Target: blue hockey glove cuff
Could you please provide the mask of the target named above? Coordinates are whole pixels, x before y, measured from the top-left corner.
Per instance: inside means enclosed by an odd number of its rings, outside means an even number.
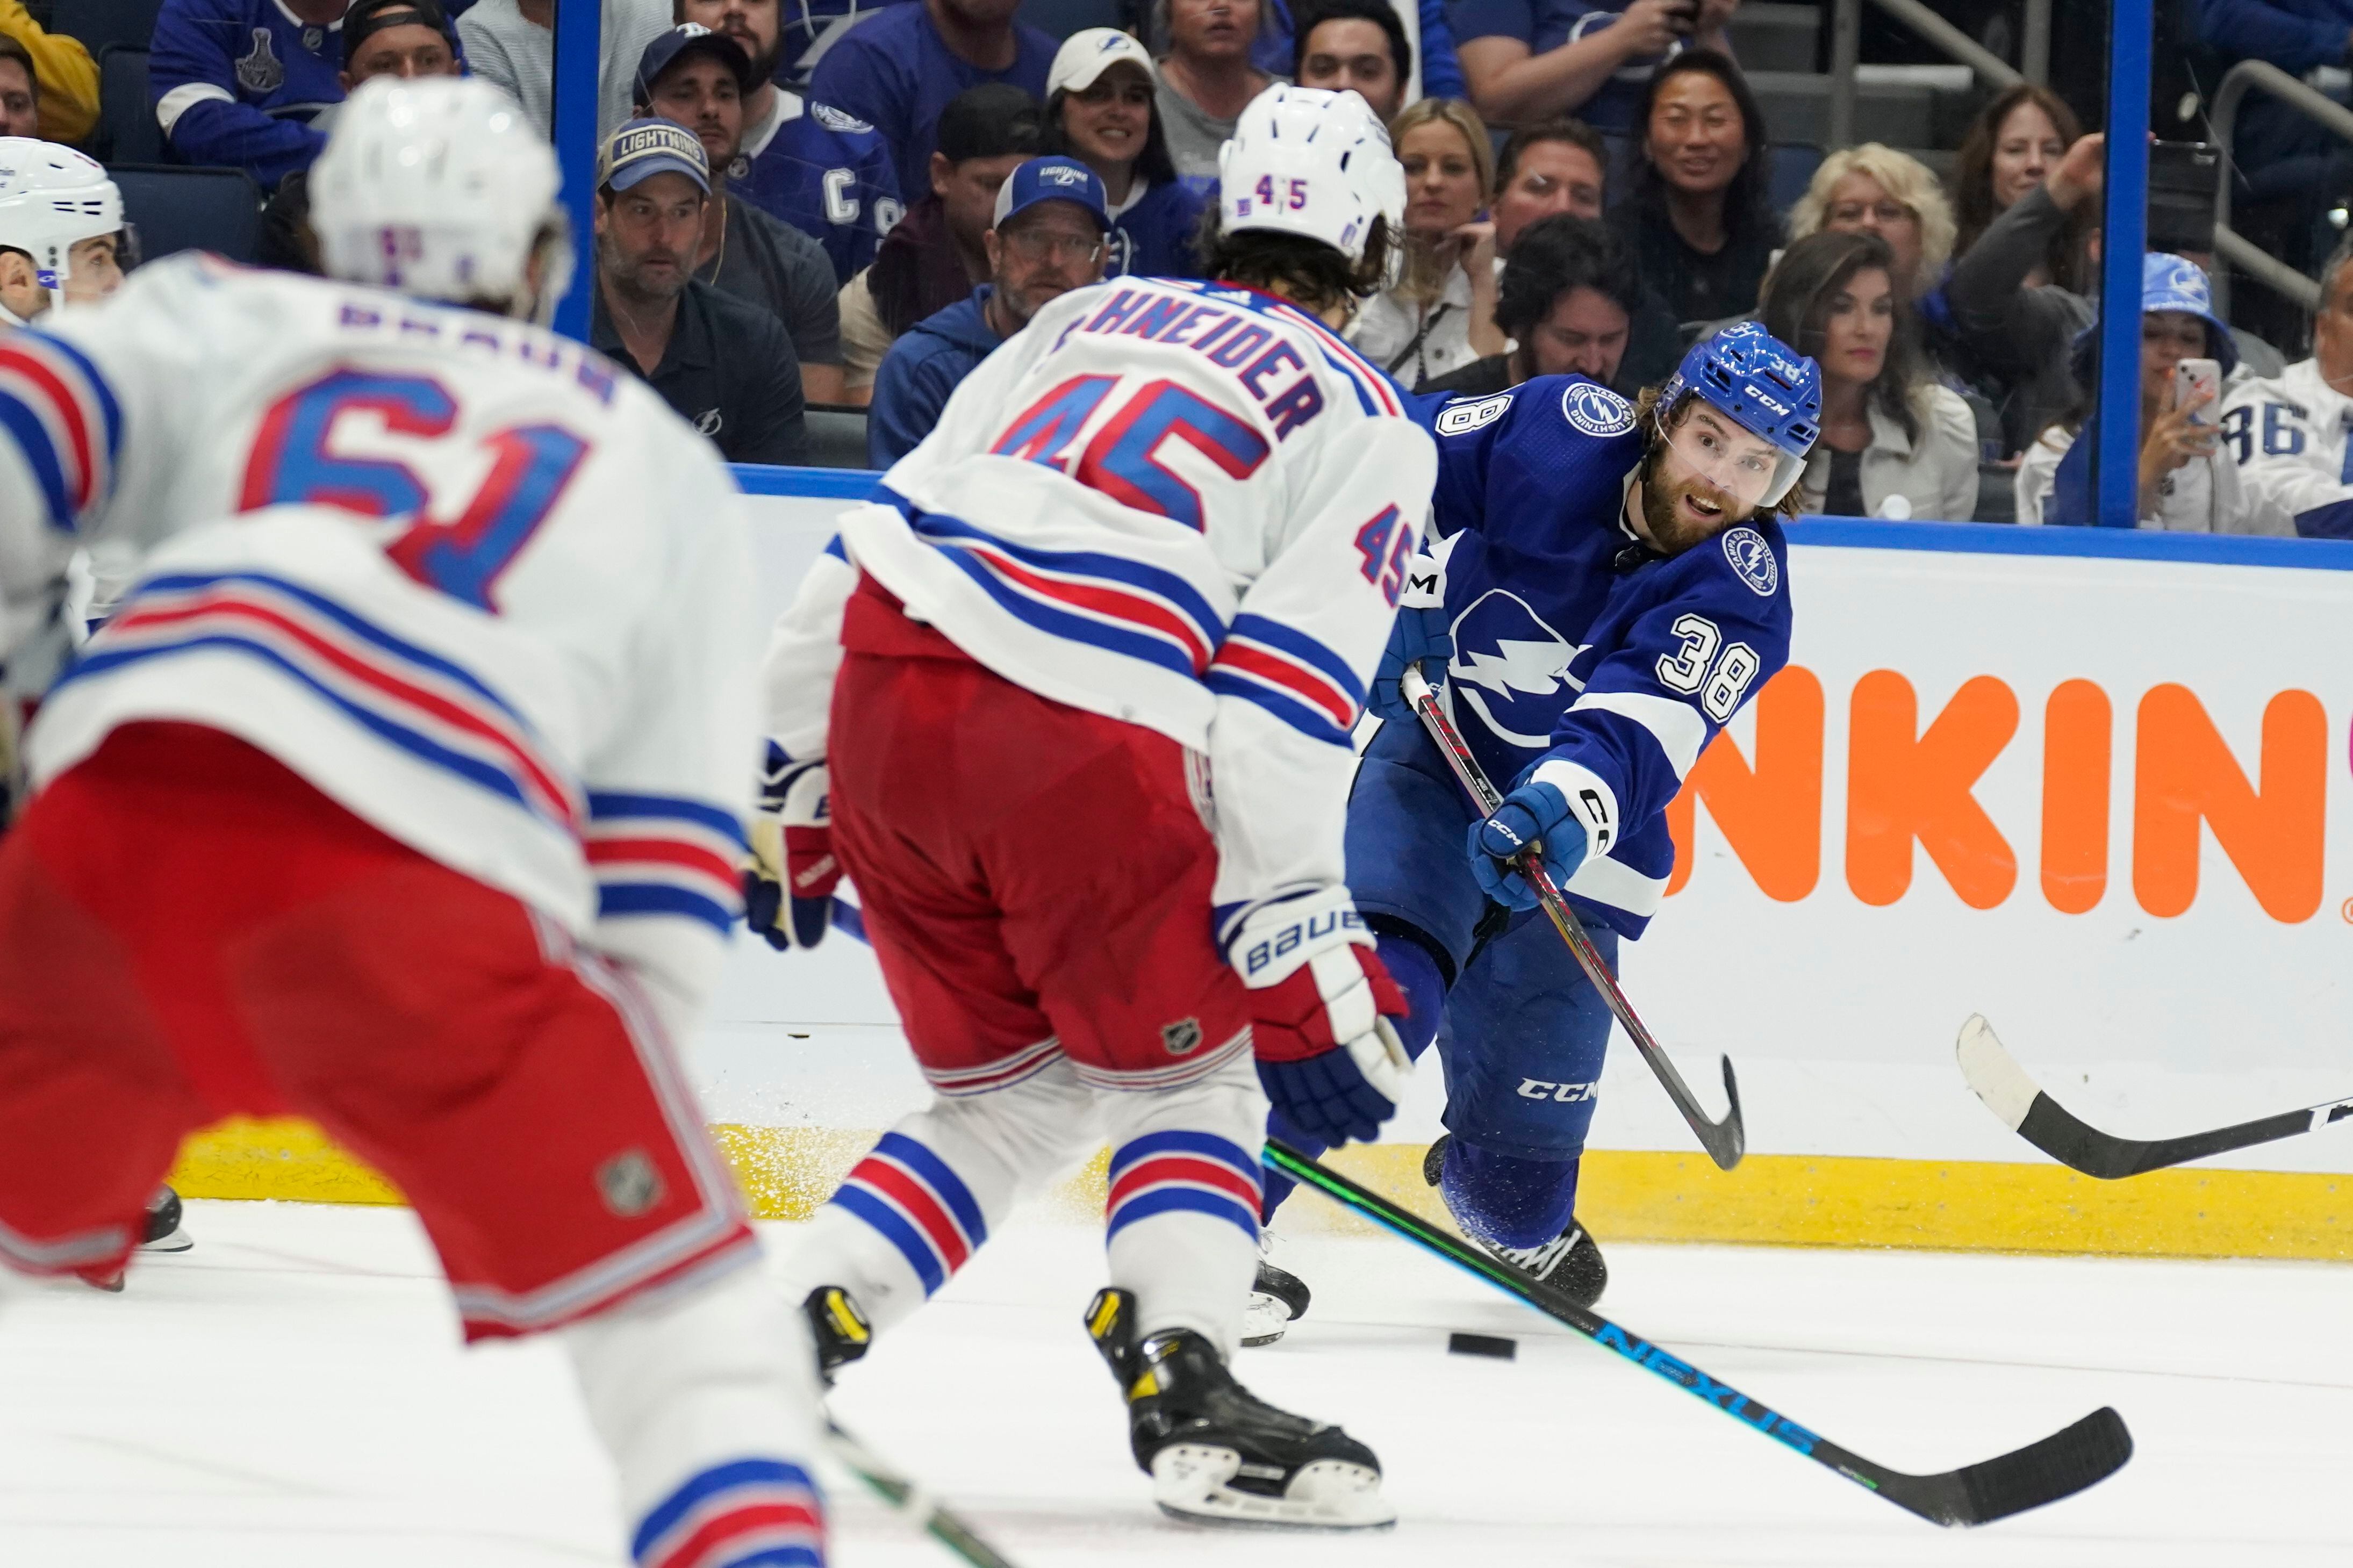
[[[1541,863],[1556,886],[1564,886],[1587,858],[1589,838],[1584,823],[1572,814],[1567,796],[1551,783],[1531,781],[1514,790],[1492,816],[1468,829],[1468,851],[1477,880],[1489,898],[1514,910],[1533,909],[1539,901],[1536,892],[1514,863],[1532,845],[1538,847]]]

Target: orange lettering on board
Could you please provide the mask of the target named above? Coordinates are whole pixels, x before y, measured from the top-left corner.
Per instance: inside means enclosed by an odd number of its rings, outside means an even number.
[[[1894,670],[1872,670],[1858,681],[1851,700],[1846,872],[1850,888],[1866,905],[1885,906],[1901,900],[1912,881],[1914,839],[1918,841],[1966,905],[1991,909],[2008,897],[2017,879],[2016,854],[1971,795],[1972,787],[2017,731],[2020,706],[2009,687],[1992,677],[1979,676],[1964,684],[1925,731],[1915,734],[1916,698],[1910,682]]]
[[[1672,896],[1689,881],[1693,866],[1695,802],[1704,800],[1712,819],[1762,892],[1778,901],[1798,901],[1814,890],[1820,873],[1825,701],[1820,681],[1810,669],[1788,665],[1763,688],[1756,700],[1757,761],[1753,771],[1729,733],[1721,732],[1696,761],[1666,814],[1676,856],[1666,892]]]
[[[2301,689],[2280,692],[2266,705],[2262,726],[2259,786],[2252,786],[2195,694],[2176,683],[2152,688],[2139,705],[2137,745],[2133,879],[2136,897],[2148,914],[2171,918],[2189,909],[2198,889],[2201,820],[2206,823],[2264,911],[2282,922],[2302,921],[2315,913],[2322,898],[2327,721],[2319,699]]]
[[[2105,690],[2091,681],[2073,679],[2053,689],[2046,704],[2042,820],[2041,879],[2044,896],[2053,909],[2071,915],[2087,912],[2101,902],[2106,884],[2110,809],[2112,709]]]

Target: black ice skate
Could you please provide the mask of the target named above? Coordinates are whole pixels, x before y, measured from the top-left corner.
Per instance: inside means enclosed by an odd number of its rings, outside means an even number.
[[[1608,1284],[1608,1269],[1599,1246],[1573,1215],[1567,1226],[1556,1238],[1531,1247],[1513,1248],[1493,1244],[1464,1226],[1464,1235],[1482,1249],[1561,1291],[1579,1306],[1589,1309],[1599,1301]],[[1426,1184],[1436,1188],[1440,1184],[1448,1135],[1441,1136],[1427,1152],[1422,1168]]]
[[[1139,1466],[1153,1477],[1155,1500],[1164,1511],[1179,1519],[1212,1524],[1331,1530],[1377,1528],[1395,1523],[1396,1512],[1380,1494],[1380,1465],[1371,1450],[1335,1426],[1314,1422],[1267,1405],[1237,1383],[1207,1339],[1182,1329],[1136,1340],[1134,1295],[1118,1288],[1099,1291],[1087,1311],[1087,1329],[1124,1390],[1129,1406],[1133,1451]]]
[[[803,1311],[813,1331],[821,1381],[830,1388],[839,1367],[862,1357],[871,1344],[871,1328],[852,1297],[840,1287],[826,1286],[811,1290],[803,1302]]]
[[[1250,1294],[1246,1305],[1240,1344],[1248,1348],[1273,1343],[1282,1338],[1290,1323],[1304,1316],[1313,1296],[1303,1280],[1273,1262],[1277,1243],[1272,1232],[1261,1229],[1260,1239],[1260,1254]]]
[[[193,1239],[183,1226],[183,1205],[178,1194],[167,1184],[159,1188],[147,1205],[139,1250],[147,1253],[176,1253],[193,1248]]]

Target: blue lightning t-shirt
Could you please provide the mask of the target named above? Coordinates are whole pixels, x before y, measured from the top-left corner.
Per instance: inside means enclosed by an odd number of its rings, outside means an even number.
[[[743,199],[817,239],[825,248],[839,286],[871,264],[881,239],[904,213],[890,148],[874,128],[841,110],[778,89],[771,113],[763,124],[747,127],[739,153],[727,169],[730,188]]]
[[[1693,763],[1732,715],[1788,661],[1791,619],[1782,530],[1769,514],[1734,526],[1673,557],[1662,557],[1637,539],[1623,522],[1629,479],[1645,447],[1630,404],[1582,376],[1546,376],[1499,395],[1448,402],[1431,414],[1440,464],[1432,503],[1438,540],[1414,563],[1406,603],[1443,604],[1455,643],[1442,697],[1486,774],[1504,790],[1537,769],[1573,800],[1591,791],[1602,821],[1591,857],[1566,889],[1609,926],[1638,937],[1663,894],[1674,855],[1663,816]]]

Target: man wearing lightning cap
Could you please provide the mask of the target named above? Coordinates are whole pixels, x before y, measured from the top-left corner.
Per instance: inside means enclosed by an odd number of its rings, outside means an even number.
[[[1437,1037],[1448,1089],[1444,1137],[1423,1167],[1468,1237],[1589,1305],[1607,1281],[1599,1250],[1574,1216],[1577,1173],[1612,1018],[1509,859],[1533,841],[1612,966],[1619,940],[1639,938],[1665,892],[1674,857],[1664,813],[1698,754],[1787,660],[1791,613],[1780,522],[1820,424],[1819,368],[1753,323],[1738,323],[1694,346],[1672,379],[1630,402],[1580,375],[1538,377],[1498,396],[1452,401],[1433,410],[1440,458],[1432,542],[1412,564],[1398,624],[1368,704],[1388,721],[1370,745],[1350,796],[1347,880],[1411,1009],[1398,1034],[1417,1057]],[[1482,821],[1399,689],[1406,668],[1419,666],[1506,802]],[[1276,1338],[1307,1303],[1299,1280],[1262,1263],[1247,1343]],[[1277,1111],[1272,1133],[1316,1148]],[[1290,1184],[1270,1176],[1269,1215]]]

